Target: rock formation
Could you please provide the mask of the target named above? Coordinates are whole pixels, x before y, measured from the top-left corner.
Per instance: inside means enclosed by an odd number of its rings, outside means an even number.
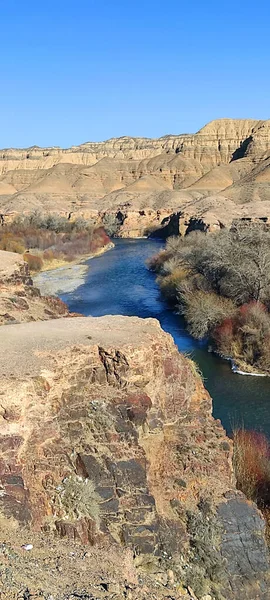
[[[180,355],[170,335],[164,333],[156,320],[116,316],[97,318],[70,318],[6,325],[1,328],[0,345],[1,395],[0,412],[0,509],[1,599],[36,598],[61,600],[80,598],[91,599],[206,598],[233,600],[269,600],[270,567],[263,519],[255,506],[236,490],[231,464],[232,446],[219,421],[213,420],[211,400],[192,361]],[[38,313],[39,319],[47,319],[46,299],[27,293],[32,286],[27,272],[16,255],[6,253],[6,264],[0,279],[6,290],[11,286],[14,304],[20,297],[28,303],[28,321],[37,317],[31,302],[44,303]],[[34,546],[28,551],[23,547],[28,543]]]
[[[186,220],[202,219],[209,229],[229,225],[235,217],[269,217],[270,147],[270,121],[220,119],[210,123],[195,134],[170,135],[157,139],[123,137],[97,143],[87,143],[67,149],[34,147],[26,149],[8,149],[0,151],[0,211],[7,219],[17,212],[38,210],[42,212],[55,211],[62,214],[83,215],[99,222],[104,212],[111,212],[113,216],[120,210],[126,216],[117,234],[125,236],[141,236],[150,228],[159,227],[161,209],[168,215],[182,211]]]
[[[34,286],[29,273],[28,265],[19,254],[4,251],[0,251],[0,325],[50,319],[68,315],[68,308],[61,300],[55,297],[48,297],[41,296],[40,291]]]

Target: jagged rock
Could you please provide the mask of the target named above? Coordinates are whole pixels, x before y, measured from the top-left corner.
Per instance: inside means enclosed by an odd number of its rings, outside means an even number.
[[[0,325],[14,322],[15,323],[25,322],[50,319],[68,315],[68,308],[61,300],[56,297],[46,297],[41,295],[38,289],[34,287],[27,264],[19,254],[4,251],[0,251]]]
[[[164,333],[156,320],[120,317],[71,318],[8,326],[1,328],[0,347],[0,370],[2,378],[0,460],[2,521],[8,518],[32,529],[34,535],[58,535],[66,537],[66,543],[89,544],[98,550],[104,548],[103,557],[108,557],[106,547],[130,549],[142,577],[151,577],[150,587],[145,595],[130,590],[134,598],[154,597],[155,589],[167,588],[169,570],[173,571],[176,588],[183,581],[193,589],[197,597],[212,593],[213,584],[226,594],[226,600],[243,599],[254,600],[256,593],[266,600],[270,573],[262,519],[256,508],[236,492],[231,463],[232,447],[220,423],[211,416],[211,400],[189,360],[180,355],[170,335]],[[84,578],[84,589],[91,589],[91,568]],[[154,429],[149,425],[157,417],[160,426]],[[52,593],[45,580],[43,592]],[[238,559],[232,567],[232,561],[236,551]],[[33,553],[39,543],[33,540]],[[65,599],[62,590],[57,597]],[[253,564],[248,570],[248,558]]]
[[[265,581],[263,576],[258,577],[258,572],[262,573],[268,570],[267,564],[269,557],[269,551],[265,545],[264,538],[265,524],[263,518],[259,513],[255,514],[253,505],[247,502],[243,494],[230,493],[225,495],[226,501],[220,505],[218,511],[224,528],[224,532],[221,550],[222,555],[225,557],[230,575],[230,586],[236,595],[241,591],[241,599],[245,600],[253,597],[262,600],[269,597],[269,588]]]

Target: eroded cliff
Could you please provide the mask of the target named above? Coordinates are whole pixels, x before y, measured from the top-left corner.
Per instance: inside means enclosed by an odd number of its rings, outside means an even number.
[[[194,134],[170,135],[157,139],[123,137],[97,143],[91,142],[65,149],[53,148],[6,149],[0,152],[0,212],[7,219],[17,212],[38,210],[42,212],[56,212],[67,215],[82,215],[100,222],[105,212],[116,215],[120,210],[125,217],[117,233],[124,236],[141,236],[151,227],[160,227],[160,211],[164,210],[164,217],[176,212],[183,212],[186,221],[202,219],[206,227],[211,228],[230,225],[234,218],[251,217],[269,217],[270,147],[270,122],[248,119],[220,119],[211,122]]]
[[[163,332],[156,320],[121,317],[62,319],[2,327],[0,340],[1,410],[0,464],[1,468],[0,521],[3,561],[2,598],[15,597],[23,589],[22,598],[130,598],[202,598],[210,592],[212,598],[231,600],[238,598],[251,600],[268,598],[269,564],[262,515],[236,490],[231,465],[232,447],[220,423],[211,417],[211,401],[192,362],[179,354],[171,336]],[[34,547],[28,552],[19,547],[30,540]],[[56,538],[65,536],[66,546]]]

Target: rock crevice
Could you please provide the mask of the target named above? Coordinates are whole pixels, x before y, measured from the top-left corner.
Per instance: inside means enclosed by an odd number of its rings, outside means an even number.
[[[242,599],[266,598],[269,573],[268,554],[264,537],[264,524],[259,512],[235,488],[231,462],[232,448],[220,423],[211,416],[211,400],[191,362],[179,354],[171,336],[163,332],[156,320],[120,317],[103,317],[98,319],[82,318],[14,325],[3,328],[5,335],[0,341],[0,351],[4,352],[10,334],[15,342],[12,360],[16,363],[16,356],[25,353],[26,362],[18,381],[10,374],[5,377],[2,388],[2,424],[0,445],[1,485],[1,513],[6,518],[11,518],[40,532],[54,533],[98,548],[106,542],[131,549],[136,567],[151,574],[162,573],[166,581],[168,568],[173,571],[177,582],[194,588],[199,599],[205,593],[220,594],[228,600],[234,600],[237,593]],[[238,562],[234,564],[235,549],[238,553]]]

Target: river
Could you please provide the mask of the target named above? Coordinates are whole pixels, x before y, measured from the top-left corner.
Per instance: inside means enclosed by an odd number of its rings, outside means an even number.
[[[70,310],[89,316],[99,316],[111,314],[134,315],[144,318],[153,317],[159,320],[163,329],[172,335],[180,351],[189,353],[199,366],[203,376],[205,385],[213,399],[213,415],[220,419],[229,435],[235,426],[242,426],[263,431],[270,437],[270,378],[266,378],[239,375],[232,372],[229,363],[208,352],[206,343],[196,341],[187,333],[182,318],[171,311],[161,296],[153,274],[145,266],[146,260],[164,246],[160,240],[138,240],[115,240],[115,248],[102,255],[88,261],[89,268],[86,272],[84,282],[74,291],[58,294],[68,305]],[[46,272],[39,275],[39,281],[49,276]]]

